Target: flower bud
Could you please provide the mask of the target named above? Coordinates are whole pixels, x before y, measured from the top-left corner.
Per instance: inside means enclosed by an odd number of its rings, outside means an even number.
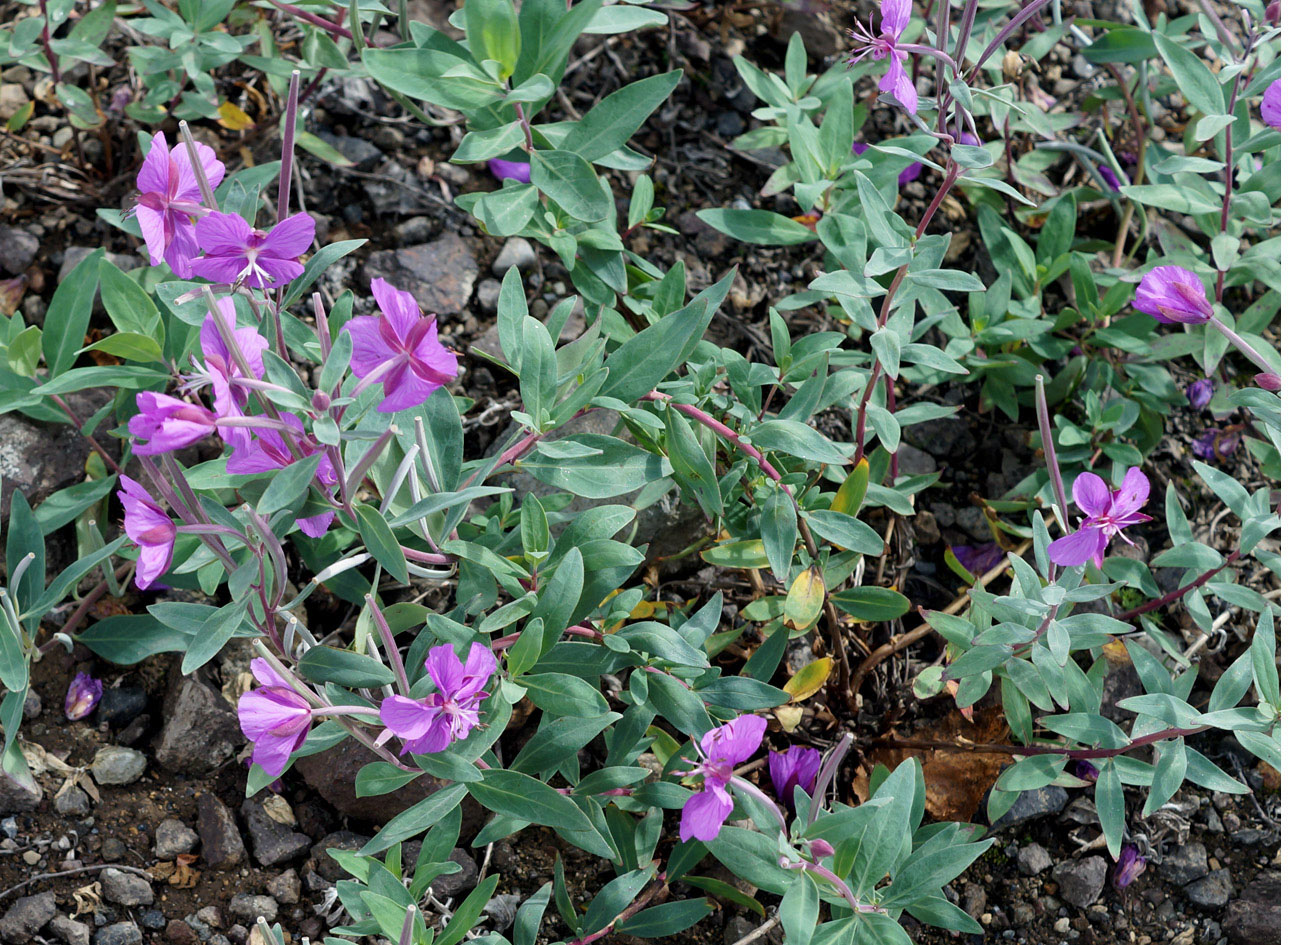
[[[1201,409],[1207,406],[1212,399],[1214,392],[1214,385],[1212,380],[1208,378],[1202,378],[1193,382],[1186,388],[1185,393],[1191,406],[1197,409]]]
[[[811,841],[809,848],[811,855],[817,860],[833,856],[835,852],[834,848],[830,843],[823,839],[818,838]]]
[[[1023,65],[1022,57],[1014,50],[1008,50],[1005,54],[1002,61],[1002,69],[1003,73],[1007,79],[1013,79],[1018,78],[1022,71]]]
[[[331,398],[323,391],[318,389],[313,393],[311,402],[312,410],[318,413],[323,413],[328,410],[332,402]]]
[[[1121,889],[1126,887],[1132,882],[1145,870],[1147,863],[1146,858],[1140,855],[1136,847],[1132,845],[1125,845],[1121,850],[1113,871],[1113,883],[1116,888]]]
[[[65,716],[70,721],[76,721],[86,718],[95,708],[103,694],[103,682],[85,673],[78,672],[74,677],[68,688],[65,700]]]
[[[1279,26],[1281,19],[1281,5],[1280,0],[1273,0],[1266,8],[1265,15],[1268,23],[1274,26]]]
[[[1268,372],[1256,374],[1254,379],[1256,384],[1265,390],[1276,392],[1281,389],[1281,380],[1278,374]]]

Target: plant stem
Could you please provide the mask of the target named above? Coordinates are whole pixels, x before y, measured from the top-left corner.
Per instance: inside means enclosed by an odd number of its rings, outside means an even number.
[[[1062,475],[1052,436],[1045,392],[1043,375],[1038,374],[1035,379],[1036,391],[1035,400],[1039,430],[1047,466],[1058,506],[1057,519],[1064,534],[1069,534],[1068,515],[1069,507],[1063,483]]]
[[[284,127],[282,135],[281,165],[277,201],[277,222],[283,221],[288,215],[291,186],[299,92],[300,70],[294,69],[290,77],[284,114]]]
[[[1255,364],[1263,373],[1272,373],[1275,369],[1267,361],[1260,352],[1247,342],[1237,333],[1228,327],[1215,316],[1211,316],[1209,322],[1230,341],[1237,350]],[[1219,274],[1220,280],[1222,275],[1220,270]]]
[[[369,613],[377,628],[389,660],[392,664],[398,690],[402,696],[409,696],[410,686],[401,654],[390,626],[371,594],[365,594],[365,600]]]
[[[46,58],[51,69],[53,83],[57,86],[61,81],[61,75],[58,63],[58,57],[52,50],[47,0],[40,0],[40,10],[43,18],[41,38]]]
[[[1157,610],[1181,598],[1191,591],[1201,587],[1220,572],[1231,565],[1240,558],[1240,551],[1236,550],[1230,553],[1222,564],[1210,570],[1185,586],[1170,592],[1155,600],[1149,601],[1137,607],[1119,614],[1116,619],[1129,622],[1136,617],[1149,612]]]
[[[871,747],[884,748],[892,747],[955,750],[962,750],[974,753],[990,753],[1028,756],[1050,754],[1065,755],[1072,760],[1087,760],[1111,758],[1164,740],[1192,736],[1213,727],[1206,725],[1189,728],[1169,728],[1138,737],[1126,745],[1115,748],[1099,749],[1095,748],[1073,749],[1062,746],[1046,745],[1019,746],[1000,744],[977,744],[955,741],[889,738],[874,742]]]

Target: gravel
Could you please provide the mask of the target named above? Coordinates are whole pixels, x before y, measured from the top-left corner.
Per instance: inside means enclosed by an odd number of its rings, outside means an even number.
[[[142,933],[135,923],[130,921],[124,921],[107,925],[97,931],[94,936],[94,945],[142,945]]]
[[[127,785],[135,782],[143,775],[147,762],[145,755],[137,750],[121,746],[110,745],[99,749],[91,763],[91,771],[97,783],[101,785]]]
[[[99,875],[105,898],[110,902],[126,906],[146,906],[154,903],[154,893],[148,880],[136,874],[110,868],[101,871]]]
[[[0,920],[0,939],[13,945],[21,945],[29,940],[56,915],[57,910],[54,892],[47,891],[39,894],[21,897],[15,900]]]
[[[184,823],[174,818],[167,818],[160,823],[155,832],[154,855],[160,859],[173,859],[179,855],[189,853],[199,841],[199,835]]]
[[[1065,900],[1080,909],[1086,908],[1098,900],[1103,890],[1108,869],[1105,859],[1097,855],[1077,860],[1070,860],[1056,866],[1053,875],[1059,886],[1059,894]]]

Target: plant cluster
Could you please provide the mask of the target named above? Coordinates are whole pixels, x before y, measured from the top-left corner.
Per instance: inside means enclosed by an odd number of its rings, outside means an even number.
[[[633,3],[470,0],[452,18],[459,40],[375,2],[270,4],[302,23],[301,62],[284,62],[258,34],[258,4],[145,2],[134,29],[163,43],[129,50],[146,94],[125,109],[135,122],[221,117],[210,73],[239,56],[284,81],[283,159],[231,172],[181,121],[177,138],[145,134],[133,215],[119,224],[140,238],[152,267],[124,274],[97,249],[56,289],[42,328],[11,315],[0,324],[2,409],[73,426],[95,445],[91,476],[35,507],[15,493],[8,525],[0,650],[5,772],[28,778],[18,736],[31,659],[75,639],[116,664],[174,651],[192,673],[239,637],[257,649],[238,716],[251,745],[250,795],[274,782],[298,759],[356,738],[375,754],[356,779],[357,796],[377,796],[423,778],[431,791],[356,851],[331,853],[350,877],[336,886],[351,923],[331,930],[337,942],[377,933],[400,945],[452,945],[474,932],[499,879],[490,874],[439,924],[418,906],[449,860],[469,798],[490,815],[471,842],[481,847],[537,824],[607,863],[615,876],[579,914],[558,858],[552,879],[519,906],[510,942],[530,945],[552,907],[582,945],[616,931],[647,938],[682,932],[724,901],[763,912],[759,901],[696,868],[708,855],[779,903],[776,915],[793,945],[910,941],[899,917],[970,934],[982,928],[942,893],[991,843],[981,825],[927,822],[920,764],[875,769],[866,803],[850,805],[838,790],[851,727],[825,753],[797,744],[803,702],[818,693],[848,722],[870,669],[931,629],[945,640],[942,658],[912,680],[918,697],[999,702],[1015,740],[986,808],[994,822],[1023,791],[1055,784],[1091,790],[1120,886],[1145,862],[1127,838],[1130,787],[1155,811],[1187,781],[1221,792],[1248,790],[1193,746],[1195,734],[1217,728],[1279,768],[1280,702],[1272,601],[1237,579],[1244,561],[1275,571],[1279,495],[1270,484],[1252,491],[1209,461],[1193,468],[1238,524],[1238,545],[1226,555],[1196,538],[1172,483],[1158,500],[1142,467],[1183,405],[1249,413],[1238,438],[1268,478],[1279,478],[1279,359],[1265,336],[1279,312],[1279,29],[1258,0],[1241,0],[1242,33],[1211,14],[1130,25],[1062,20],[1049,4],[936,3],[927,19],[906,0],[884,0],[879,18],[853,28],[854,54],[815,75],[796,35],[777,74],[735,57],[764,123],[733,146],[787,150],[762,195],[790,193],[799,210],[702,208],[701,220],[745,244],[801,246],[822,260],[818,276],[771,307],[772,364],[755,363],[707,338],[736,273],[691,294],[681,262],[664,271],[625,245],[632,230],[667,228],[633,135],[679,86],[680,71],[632,81],[573,121],[544,120],[579,37],[655,26],[666,15]],[[574,292],[546,323],[532,316],[518,270],[501,280],[499,368],[518,378],[512,437],[491,456],[465,456],[457,338],[382,278],[327,305],[315,282],[362,241],[332,242],[303,260],[317,233],[309,214],[289,212],[302,99],[329,74],[368,75],[423,121],[432,105],[464,125],[453,161],[490,164],[502,187],[457,202],[490,236],[524,236],[548,248],[568,271]],[[906,595],[868,580],[887,543],[871,524],[907,516],[940,474],[904,475],[896,459],[905,428],[958,410],[903,393],[947,383],[975,385],[986,409],[1037,418],[1042,467],[990,506],[1003,547],[980,565],[968,551],[948,559],[969,585],[964,613],[926,612],[904,641],[867,649],[862,636],[912,611]],[[725,622],[722,592],[670,608],[633,579],[646,561],[637,514],[666,496],[697,506],[706,524],[702,560],[752,575],[754,597]],[[73,2],[43,2],[8,34],[8,56],[49,72],[74,126],[93,128],[103,111],[68,79],[68,60],[98,63],[116,6],[108,0],[71,22]],[[1111,114],[1087,144],[1022,71],[1059,42],[1075,42],[1114,77],[1085,103]],[[1205,634],[1217,623],[1210,601],[1256,615],[1252,641],[1197,708],[1193,656],[1158,620],[1177,601]],[[973,211],[997,276],[991,284],[950,260],[951,234],[933,231],[942,206],[957,194]],[[121,593],[129,574],[140,591],[165,586],[201,591],[209,603],[156,600],[143,612],[77,626],[99,593]],[[1119,704],[1137,715],[1126,731],[1100,713],[1107,652],[1130,658],[1145,692]],[[306,625],[301,605],[326,591],[358,608],[342,637]],[[857,141],[871,100],[900,107],[913,131],[900,139]],[[1178,93],[1189,115],[1182,141],[1151,139],[1151,103]],[[1158,517],[1170,542],[1148,565],[1110,551]],[[1079,236],[1080,206],[1110,201],[1119,229],[1111,242]],[[74,524],[80,557],[49,580],[45,537]],[[784,313],[822,307],[838,329],[792,337]],[[93,417],[77,416],[65,397],[94,386],[115,394]],[[67,717],[84,718],[100,690],[80,676],[68,693]],[[756,641],[739,673],[724,673],[718,655],[743,637]],[[822,658],[790,675],[785,649],[805,636]],[[924,179],[924,213],[910,220],[898,190]],[[72,594],[76,616],[42,641],[42,623]],[[97,298],[115,332],[85,345]],[[1169,366],[1181,357],[1203,375],[1183,394]],[[570,420],[600,412],[613,433],[571,432]],[[503,738],[513,713],[533,711],[525,737]],[[402,871],[401,841],[422,838],[414,871]],[[1066,161],[1084,169],[1083,184],[1056,184]],[[559,491],[542,496],[517,485],[519,472]],[[1216,435],[1204,460],[1228,453]],[[381,24],[399,41],[376,45]]]

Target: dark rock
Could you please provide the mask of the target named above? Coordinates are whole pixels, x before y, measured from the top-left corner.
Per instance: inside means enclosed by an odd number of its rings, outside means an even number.
[[[50,890],[39,894],[21,897],[15,900],[0,920],[0,938],[13,945],[19,945],[28,941],[56,915],[57,910],[55,894]]]
[[[71,426],[44,426],[12,413],[0,417],[0,519],[8,520],[11,497],[14,491],[22,492],[34,508],[53,492],[81,480],[90,448]],[[79,410],[78,415],[83,421],[107,399],[97,392],[94,397],[83,398],[91,410]],[[76,411],[78,405],[72,405],[73,395],[67,399]]]
[[[1136,714],[1129,710],[1118,707],[1118,703],[1128,698],[1140,695],[1144,692],[1140,679],[1133,665],[1129,662],[1118,664],[1111,663],[1107,667],[1103,682],[1102,697],[1100,713],[1111,720],[1121,723],[1135,718]]]
[[[75,268],[98,247],[80,246],[70,246],[64,252],[62,260],[57,277],[57,282],[62,283]],[[145,264],[145,259],[141,256],[133,254],[125,254],[108,252],[104,258],[118,268],[125,272],[141,267]]]
[[[358,798],[355,791],[355,778],[361,768],[375,760],[373,753],[357,740],[350,738],[325,751],[295,761],[294,770],[341,815],[369,824],[383,824],[427,796],[435,789],[446,783],[427,777],[418,778],[394,792],[374,797]],[[466,831],[476,829],[482,822],[482,808],[466,798],[461,807]]]
[[[137,874],[124,872],[116,869],[104,869],[99,875],[105,898],[110,902],[130,907],[151,905],[154,901],[154,893],[148,880]]]
[[[959,509],[956,514],[956,524],[975,540],[980,542],[991,541],[993,537],[988,520],[982,509],[972,506],[966,506]]]
[[[1069,799],[1065,789],[1052,785],[1046,787],[1022,792],[1011,807],[993,826],[998,829],[1015,826],[1045,815],[1061,812]]]
[[[1053,876],[1059,886],[1059,894],[1064,900],[1081,909],[1091,905],[1099,898],[1103,889],[1108,869],[1104,858],[1096,856],[1075,860],[1071,860],[1057,865],[1053,872]]]
[[[145,911],[138,916],[138,923],[143,927],[152,931],[156,931],[164,929],[167,923],[167,919],[162,912],[156,909],[151,909]]]
[[[120,840],[114,837],[110,837],[103,840],[101,847],[102,859],[107,862],[118,862],[122,860],[126,857],[128,851],[126,845]]]
[[[43,708],[42,700],[38,692],[32,691],[28,691],[23,703],[23,716],[24,720],[32,720],[37,718],[41,715]]]
[[[1184,893],[1193,904],[1205,909],[1217,909],[1226,905],[1234,892],[1229,871],[1225,869],[1218,869],[1184,887]]]
[[[196,825],[201,844],[201,852],[204,862],[211,868],[217,870],[231,870],[246,860],[247,853],[233,814],[224,803],[210,793],[202,793],[197,796],[197,818]]]
[[[148,699],[145,689],[138,687],[131,686],[105,689],[96,711],[95,721],[99,724],[105,724],[117,731],[129,724],[147,708]]]
[[[933,456],[906,443],[900,443],[897,454],[899,473],[907,475],[922,475],[937,471],[937,463]]]
[[[239,893],[230,900],[230,911],[232,915],[246,920],[251,923],[255,922],[258,917],[263,917],[269,922],[274,920],[278,912],[278,905],[275,899],[270,896]]]
[[[154,855],[160,859],[172,859],[181,854],[189,853],[198,842],[199,838],[195,832],[182,822],[174,818],[166,818],[157,826],[155,833]]]
[[[218,692],[209,685],[195,678],[181,676],[178,671],[173,676],[163,711],[164,725],[154,744],[156,758],[161,766],[172,772],[196,776],[208,774],[232,757],[244,742],[236,713]]]
[[[172,945],[194,945],[198,940],[197,934],[184,921],[173,919],[167,923],[165,931],[165,938]]]
[[[457,897],[473,888],[477,884],[478,867],[472,856],[466,851],[460,848],[454,848],[449,861],[460,865],[462,869],[458,873],[445,874],[434,879],[430,888],[434,897],[443,900]]]
[[[732,945],[748,937],[758,929],[759,923],[744,915],[735,915],[727,922],[722,933],[722,939],[723,945]],[[753,941],[753,945],[771,945],[773,940],[770,931]]]
[[[340,830],[326,836],[311,848],[310,868],[318,877],[331,882],[346,879],[349,875],[328,852],[331,849],[353,852],[360,850],[370,839],[362,834],[347,830]]]
[[[1032,876],[1042,872],[1051,866],[1052,860],[1050,854],[1039,843],[1031,843],[1019,850],[1017,861],[1019,870],[1023,875]]]
[[[0,269],[11,275],[18,275],[30,266],[40,248],[40,241],[36,236],[19,227],[0,227]]]
[[[96,932],[94,938],[94,945],[141,945],[142,937],[140,930],[134,922],[127,921],[107,925]]]
[[[473,251],[463,239],[454,233],[445,233],[435,241],[399,249],[377,252],[371,255],[365,264],[365,278],[382,277],[399,289],[412,293],[422,311],[445,315],[461,313],[472,295],[478,272],[477,262]]]
[[[776,27],[776,35],[779,42],[786,43],[797,33],[801,36],[809,57],[815,60],[837,56],[840,51],[840,44],[843,40],[843,30],[831,22],[828,12],[811,7],[802,8],[792,6],[782,8]]]
[[[982,885],[975,883],[970,883],[966,890],[962,904],[964,911],[977,918],[987,910],[988,898],[986,890]]]
[[[1158,867],[1160,875],[1172,884],[1183,886],[1208,874],[1209,870],[1206,851],[1202,843],[1193,841],[1172,849],[1165,857]]]
[[[716,129],[719,136],[729,139],[737,137],[743,133],[745,128],[744,119],[738,113],[728,110],[718,116],[716,122]]]
[[[66,915],[58,914],[48,922],[48,929],[66,945],[90,945],[91,930],[89,926]]]
[[[367,140],[345,135],[336,135],[323,131],[318,133],[318,137],[337,150],[360,170],[368,170],[375,166],[382,158],[383,154],[374,144]]]
[[[91,764],[91,772],[99,785],[127,785],[135,782],[143,775],[148,760],[140,751],[122,746],[110,745],[101,748],[97,751]]]
[[[265,810],[257,798],[248,798],[241,807],[241,812],[248,829],[254,858],[263,866],[271,866],[283,863],[304,853],[311,847],[311,839],[295,829],[272,818]]]
[[[1260,873],[1244,890],[1239,899],[1228,903],[1222,923],[1222,927],[1232,945],[1281,945],[1281,887],[1280,874],[1276,872]]]
[[[926,421],[905,427],[902,435],[911,445],[936,457],[955,457],[968,459],[975,449],[977,444],[964,419],[956,416],[949,416]]]

